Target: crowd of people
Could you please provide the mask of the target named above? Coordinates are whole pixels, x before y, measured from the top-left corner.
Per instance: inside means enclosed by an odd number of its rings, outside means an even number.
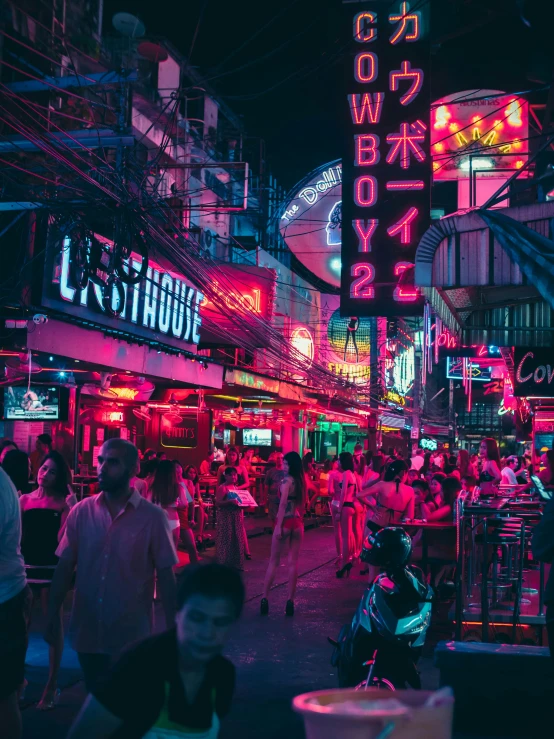
[[[24,661],[34,600],[39,601],[47,622],[45,638],[49,645],[49,673],[38,709],[53,709],[59,698],[58,678],[64,643],[62,612],[67,591],[74,589],[70,633],[90,695],[71,737],[93,736],[89,728],[105,724],[116,728],[133,719],[130,708],[142,688],[132,689],[144,669],[152,669],[161,683],[174,666],[173,648],[185,664],[181,677],[198,691],[198,714],[179,717],[196,728],[215,725],[227,709],[229,694],[214,666],[230,671],[219,656],[228,626],[239,615],[244,594],[239,574],[250,555],[244,520],[243,495],[262,461],[255,449],[242,453],[235,447],[215,451],[200,468],[216,477],[215,494],[210,502],[200,492],[201,471],[150,449],[141,455],[133,444],[121,439],[106,440],[98,457],[98,493],[78,502],[71,488],[71,473],[62,455],[53,450],[50,436],[39,436],[34,456],[21,452],[11,440],[0,441],[0,618],[3,628],[0,640],[0,722],[8,739],[18,739],[21,730],[18,703],[25,691]],[[409,520],[452,521],[459,492],[513,484],[528,485],[533,470],[525,458],[510,456],[501,461],[495,440],[483,439],[477,456],[461,450],[456,454],[417,451],[407,460],[397,451],[364,452],[361,443],[318,466],[312,453],[273,451],[264,464],[263,501],[273,526],[271,549],[260,606],[261,616],[269,614],[271,588],[283,554],[288,556],[287,616],[294,615],[299,555],[303,540],[305,516],[325,501],[332,516],[339,578],[347,576],[360,557],[367,520],[384,526]],[[202,566],[201,573],[213,572],[207,585],[192,567],[187,587],[177,598],[174,568],[179,548],[186,552],[192,565],[199,563],[198,549],[216,543],[215,564]],[[144,709],[136,713],[141,722],[154,724],[166,708],[165,697],[156,693],[144,698]],[[151,637],[154,586],[171,636]],[[191,634],[200,634],[204,620],[218,624],[212,646],[204,654]],[[539,476],[546,487],[554,487],[554,451],[544,453]],[[208,711],[207,687],[213,683],[222,691],[220,710]],[[216,505],[217,521],[215,543],[205,534],[208,506]],[[123,677],[129,686],[110,694],[106,686]],[[125,647],[145,639],[144,645],[117,662]],[[192,674],[200,662],[201,684]],[[175,690],[182,693],[183,685],[177,682]]]

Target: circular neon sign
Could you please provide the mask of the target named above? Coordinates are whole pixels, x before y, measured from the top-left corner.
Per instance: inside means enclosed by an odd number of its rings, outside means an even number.
[[[341,208],[342,186],[342,165],[339,159],[317,168],[298,184],[280,216],[280,231],[288,247],[305,266],[318,277],[336,287],[340,286],[341,258],[341,237],[342,217]]]

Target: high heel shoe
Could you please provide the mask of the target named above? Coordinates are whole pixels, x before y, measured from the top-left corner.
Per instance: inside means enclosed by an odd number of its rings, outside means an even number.
[[[349,562],[340,569],[336,571],[336,577],[340,579],[346,574],[347,577],[349,577],[350,572],[352,568],[352,562]]]
[[[266,598],[262,598],[260,606],[260,616],[264,616],[268,615],[269,611],[269,604],[267,599]]]
[[[58,703],[60,698],[61,693],[59,688],[53,691],[46,691],[45,693],[37,705],[37,710],[44,711],[52,710]]]
[[[288,616],[292,617],[294,614],[294,603],[293,601],[289,599],[286,604],[285,615]]]

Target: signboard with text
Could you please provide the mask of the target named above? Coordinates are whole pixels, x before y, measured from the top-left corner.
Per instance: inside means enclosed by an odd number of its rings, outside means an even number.
[[[512,394],[517,397],[554,397],[554,350],[550,348],[539,348],[530,350],[526,348],[514,347],[514,374],[515,380]]]
[[[376,316],[417,315],[422,312],[423,298],[413,283],[413,268],[417,244],[430,223],[431,160],[429,147],[430,79],[429,3],[422,4],[396,1],[373,0],[369,2],[344,2],[345,16],[343,20],[347,37],[345,95],[342,103],[346,122],[343,154],[341,315]]]

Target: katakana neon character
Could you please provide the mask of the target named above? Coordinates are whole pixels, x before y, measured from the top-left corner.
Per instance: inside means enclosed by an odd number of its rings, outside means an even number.
[[[419,144],[425,140],[425,132],[427,127],[423,121],[417,120],[414,124],[400,123],[400,132],[388,134],[386,138],[387,143],[392,144],[386,159],[387,163],[392,164],[400,155],[400,166],[404,169],[408,169],[410,165],[410,153],[420,162],[425,160],[426,154]]]
[[[400,101],[401,105],[408,105],[415,99],[421,90],[424,79],[424,72],[420,69],[416,68],[412,69],[409,61],[402,61],[400,70],[392,70],[389,74],[389,89],[394,92],[398,91],[400,80],[412,81],[409,90],[401,96]]]
[[[402,244],[410,244],[411,240],[411,224],[418,215],[418,209],[414,207],[410,207],[408,210],[400,220],[387,229],[388,235],[392,237],[397,234],[400,234],[400,240]]]
[[[399,14],[388,15],[390,24],[398,23],[398,26],[390,38],[390,43],[395,45],[401,41],[412,42],[419,40],[421,32],[421,15],[420,11],[409,13],[409,2],[401,2]]]

